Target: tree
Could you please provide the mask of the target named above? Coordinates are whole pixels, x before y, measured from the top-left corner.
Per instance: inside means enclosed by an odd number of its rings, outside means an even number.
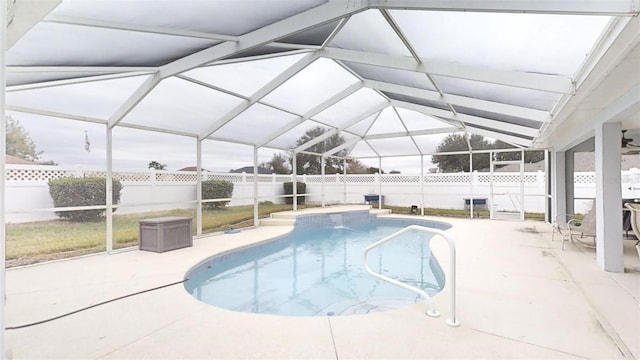
[[[350,174],[367,174],[368,172],[368,167],[360,162],[359,160],[355,159],[349,159],[351,160],[347,160],[347,173]]]
[[[306,174],[315,175],[321,174],[321,160],[320,156],[308,154],[300,153],[296,157],[296,166],[298,175]],[[344,138],[335,133],[334,135],[306,149],[307,151],[322,154],[344,143]],[[324,134],[328,129],[319,126],[308,130],[296,143],[296,147],[304,144]],[[342,160],[333,158],[325,158],[325,174],[343,173],[343,169]],[[346,156],[346,150],[343,150],[333,155],[340,156]]]
[[[436,155],[432,156],[432,162],[437,165],[442,172],[456,172],[469,171],[469,154],[460,154],[458,155]],[[437,148],[436,152],[445,152],[468,151],[469,149],[464,135],[456,134],[451,134],[445,138]],[[471,146],[474,150],[478,150],[493,149],[493,144],[480,135],[472,134],[469,139]],[[473,170],[485,169],[490,166],[488,156],[474,156],[473,163]]]
[[[6,116],[6,154],[15,156],[30,161],[35,161],[39,159],[43,151],[37,151],[35,143],[30,137],[27,131],[21,126],[19,121],[14,119],[10,116]]]
[[[148,169],[162,170],[166,170],[167,165],[166,164],[162,164],[156,161],[150,161],[148,165]]]
[[[535,163],[544,160],[544,151],[525,151],[524,156],[524,163]],[[521,152],[502,152],[500,153],[496,153],[495,160],[501,161],[505,161],[520,160]],[[503,142],[498,139],[494,144],[494,149],[505,149],[516,148],[509,144]]]
[[[289,160],[287,157],[280,153],[274,153],[271,160],[260,165],[261,166],[272,171],[273,173],[278,174],[290,174],[291,170],[288,164]]]

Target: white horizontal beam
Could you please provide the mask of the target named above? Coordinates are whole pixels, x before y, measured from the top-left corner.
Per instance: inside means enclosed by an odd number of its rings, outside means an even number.
[[[210,140],[236,144],[250,146],[254,147],[254,144],[248,141],[236,140],[227,138],[212,136],[202,140]],[[278,149],[281,150],[285,151],[288,149]]]
[[[496,129],[496,131],[504,131],[531,137],[539,136],[539,130],[537,129],[527,127],[496,120],[489,119],[482,117],[463,114],[453,114],[449,111],[422,105],[409,103],[392,99],[392,105],[398,107],[414,110],[429,115],[436,116],[451,120],[460,121],[467,126],[474,125],[483,127]]]
[[[446,133],[450,133],[460,131],[456,128],[452,127],[448,127],[446,128],[441,128],[420,130],[414,131],[391,133],[370,135],[362,137],[355,138],[325,152],[322,156],[327,156],[335,153],[351,146],[355,144],[360,141],[374,140],[379,139],[385,139],[403,137],[408,137],[427,135],[439,134]]]
[[[3,22],[7,26],[6,33],[6,47],[3,51],[8,50],[34,26],[45,17],[61,3],[61,0],[25,0],[15,1],[2,1],[1,4],[9,11],[4,13],[7,17],[7,22]]]
[[[118,30],[139,32],[166,35],[207,39],[221,41],[237,41],[238,37],[226,35],[194,31],[175,28],[160,27],[121,23],[109,21],[92,19],[79,18],[67,16],[55,15],[50,15],[42,21],[45,22],[71,25]]]
[[[278,137],[319,113],[362,88],[362,83],[358,82],[337,93],[308,111],[299,118],[282,127],[256,143],[256,147],[262,147]]]
[[[181,131],[172,130],[163,128],[152,127],[152,126],[141,125],[130,123],[119,123],[118,127],[128,128],[147,131],[162,133],[168,134],[188,137],[197,138],[197,134]]]
[[[470,80],[537,90],[565,94],[570,94],[574,92],[574,85],[569,77],[512,71],[508,71],[470,66],[457,63],[438,61],[420,58],[421,63],[417,63],[413,57],[388,55],[384,54],[334,48],[326,48],[318,51],[320,56],[332,59],[397,69]]]
[[[355,138],[351,139],[329,150],[322,154],[322,156],[329,156],[342,150],[352,146],[359,142],[363,140],[360,136]]]
[[[460,130],[454,127],[453,127],[447,127],[443,128],[439,128],[418,130],[405,132],[401,132],[381,134],[368,135],[363,138],[365,140],[370,140],[385,139],[411,136],[419,136],[439,134],[446,133],[458,132]]]
[[[375,106],[354,117],[339,127],[326,132],[323,134],[301,145],[294,149],[294,152],[299,152],[312,146],[325,140],[338,133],[342,130],[354,125],[359,122],[381,111],[386,107],[390,105],[386,102]]]
[[[124,66],[7,66],[6,69],[7,73],[52,73],[50,72],[59,73],[71,72],[76,73],[106,73],[141,72],[154,72],[159,69],[156,67],[146,67]]]
[[[25,91],[37,89],[61,86],[76,84],[96,82],[100,81],[116,79],[120,79],[132,77],[149,75],[153,72],[134,72],[130,73],[122,73],[99,75],[82,76],[78,77],[63,79],[41,82],[37,82],[21,85],[15,85],[7,88],[6,92],[12,92]]]
[[[349,3],[334,1],[329,2],[263,27],[239,37],[237,42],[225,42],[211,47],[177,60],[161,68],[161,77],[167,77],[229,56],[239,52],[251,49],[258,46],[276,41],[287,36],[329,23],[342,18],[356,12],[366,10],[366,3]]]
[[[230,121],[266,96],[300,71],[317,59],[317,53],[310,53],[292,65],[279,75],[254,93],[248,100],[238,105],[224,115],[201,134],[200,139],[204,139],[207,138]]]
[[[497,139],[509,143],[520,145],[526,147],[530,147],[533,141],[510,135],[483,129],[476,128],[472,126],[467,126],[467,130],[468,132]]]
[[[441,96],[438,92],[373,80],[364,80],[364,86],[377,90],[426,99],[443,103],[467,107],[489,112],[497,113],[542,122],[548,122],[552,120],[549,112],[517,106],[500,103],[484,100],[449,94],[445,94]]]
[[[65,119],[81,121],[85,122],[101,124],[106,125],[108,120],[103,119],[70,114],[39,109],[31,108],[27,107],[17,106],[7,104],[5,107],[7,111],[12,111],[31,114],[44,116]]]
[[[250,98],[241,94],[231,91],[227,89],[216,86],[208,83],[183,74],[174,76],[176,77],[189,82],[220,92],[249,101]]]
[[[146,81],[142,83],[134,93],[115,111],[109,119],[108,126],[110,128],[112,128],[118,124],[139,102],[143,100],[145,96],[155,88],[159,83],[161,79],[160,78],[159,73],[156,72],[154,75],[149,77]]]
[[[390,9],[445,11],[484,12],[523,13],[548,14],[573,14],[621,16],[622,15],[633,16],[638,14],[639,6],[637,0],[568,0],[563,1],[555,0],[509,0],[489,1],[467,0],[424,0],[420,1],[410,0],[368,0],[371,7]]]

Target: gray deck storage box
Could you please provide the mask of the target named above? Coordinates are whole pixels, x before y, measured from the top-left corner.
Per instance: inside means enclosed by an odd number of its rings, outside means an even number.
[[[193,246],[192,229],[192,218],[186,217],[160,217],[162,218],[144,219],[139,221],[139,249],[148,251],[161,252]]]

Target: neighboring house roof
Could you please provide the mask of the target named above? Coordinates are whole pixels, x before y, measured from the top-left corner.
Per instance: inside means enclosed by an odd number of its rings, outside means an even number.
[[[16,164],[33,165],[37,165],[37,163],[24,159],[11,155],[6,154],[8,155],[5,155],[5,160],[6,164]]]
[[[591,152],[576,152],[574,155],[574,172],[584,172],[595,171],[595,153]],[[621,154],[621,170],[627,170],[634,168],[640,169],[640,155]],[[536,163],[525,163],[524,171],[526,172],[545,171],[544,166],[544,160]],[[510,164],[495,170],[498,172],[519,172],[519,164]]]
[[[253,166],[248,166],[244,167],[229,171],[232,173],[249,173],[253,174],[254,170]],[[272,171],[263,167],[259,166],[258,167],[258,174],[268,174],[268,175],[272,174]]]
[[[178,170],[179,171],[193,171],[193,172],[197,171],[197,166],[188,166],[190,167],[185,167]],[[203,168],[202,167],[201,171],[206,172],[211,172],[210,170]]]
[[[524,172],[529,172],[544,171],[544,160],[534,163],[524,163]],[[509,164],[502,167],[494,169],[497,172],[520,172],[520,164]]]

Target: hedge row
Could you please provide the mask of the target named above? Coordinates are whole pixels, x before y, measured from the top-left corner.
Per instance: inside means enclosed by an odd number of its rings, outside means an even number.
[[[202,199],[220,199],[231,198],[233,193],[234,184],[230,181],[226,180],[209,180],[205,181],[202,181]],[[224,207],[230,202],[228,201],[217,201],[215,202],[208,202],[203,204],[204,208],[213,209]]]
[[[106,204],[106,178],[96,177],[88,177],[76,178],[67,177],[58,179],[52,179],[48,181],[49,191],[55,207],[93,206]],[[94,210],[60,211],[55,213],[60,217],[74,222],[97,221],[101,219],[105,212],[105,209],[96,209]],[[118,179],[113,179],[112,184],[112,204],[118,204],[120,200],[122,185]]]

